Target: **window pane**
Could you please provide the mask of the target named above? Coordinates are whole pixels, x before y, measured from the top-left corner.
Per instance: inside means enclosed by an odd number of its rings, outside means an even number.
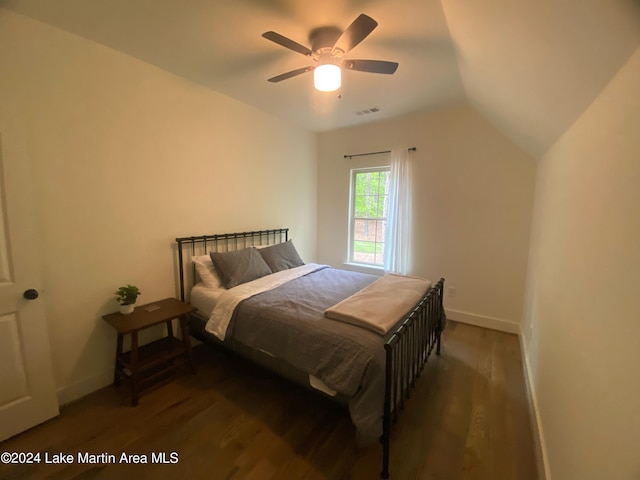
[[[363,219],[354,221],[354,227],[353,260],[358,262],[372,264],[383,265],[384,244],[386,220],[371,220]]]
[[[355,222],[353,232],[353,239],[357,241],[370,242],[376,242],[376,225],[378,222],[378,220],[366,220],[364,219],[360,220],[356,219]]]
[[[386,225],[386,220],[380,220],[376,222],[376,241],[379,243],[384,243],[385,241]]]
[[[377,193],[378,178],[379,176],[378,172],[362,172],[356,174],[356,195],[364,195],[368,194]]]
[[[381,195],[376,198],[376,216],[379,217],[383,217],[385,213],[385,207],[384,209],[386,196]]]
[[[376,209],[376,217],[386,217],[388,198],[389,176],[389,172],[379,172],[379,176],[377,188]]]
[[[385,197],[374,195],[364,195],[355,197],[355,207],[354,216],[361,218],[378,218],[385,215]]]
[[[363,218],[373,218],[377,217],[377,196],[365,195],[360,195],[355,197],[355,216]]]
[[[385,194],[388,182],[388,172],[358,172],[355,179],[356,184],[355,193],[357,195],[370,195]]]
[[[385,245],[383,244],[378,244],[380,248],[376,251],[376,255],[374,261],[375,264],[379,265],[383,265],[384,263],[384,249]]]
[[[362,263],[377,264],[377,263],[382,264],[382,258],[383,246],[379,243],[363,241],[356,241],[354,244],[354,260]]]
[[[355,195],[364,195],[365,193],[365,176],[366,174],[361,173],[357,173],[355,177]]]

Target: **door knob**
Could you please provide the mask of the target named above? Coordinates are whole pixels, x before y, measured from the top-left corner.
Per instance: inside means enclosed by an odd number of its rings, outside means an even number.
[[[24,291],[23,296],[25,299],[32,300],[33,300],[39,297],[39,293],[37,290],[33,289],[28,289]]]

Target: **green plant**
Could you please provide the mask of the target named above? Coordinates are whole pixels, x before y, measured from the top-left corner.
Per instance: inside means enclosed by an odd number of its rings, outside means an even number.
[[[127,305],[134,304],[137,298],[141,292],[136,286],[128,285],[119,288],[115,293],[116,297],[118,301],[121,305]]]

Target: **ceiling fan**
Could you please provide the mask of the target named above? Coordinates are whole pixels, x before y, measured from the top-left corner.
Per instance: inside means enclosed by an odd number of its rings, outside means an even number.
[[[320,27],[312,30],[309,36],[311,49],[273,31],[269,31],[262,34],[263,37],[289,49],[313,59],[317,64],[296,69],[268,79],[269,82],[276,83],[310,71],[314,71],[314,84],[316,89],[329,92],[337,90],[341,84],[341,69],[353,70],[371,73],[386,74],[394,74],[399,63],[379,60],[349,60],[342,58],[351,50],[360,43],[377,27],[378,23],[370,17],[361,13],[356,19],[346,30],[342,31],[336,27]]]

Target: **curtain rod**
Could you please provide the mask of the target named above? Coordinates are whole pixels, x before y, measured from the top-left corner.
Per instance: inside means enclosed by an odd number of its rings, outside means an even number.
[[[349,158],[363,156],[372,155],[376,154],[391,153],[391,150],[387,150],[383,151],[371,152],[364,153],[345,155],[344,154],[344,158]],[[415,147],[411,147],[406,150],[410,151],[415,151],[418,149]]]

